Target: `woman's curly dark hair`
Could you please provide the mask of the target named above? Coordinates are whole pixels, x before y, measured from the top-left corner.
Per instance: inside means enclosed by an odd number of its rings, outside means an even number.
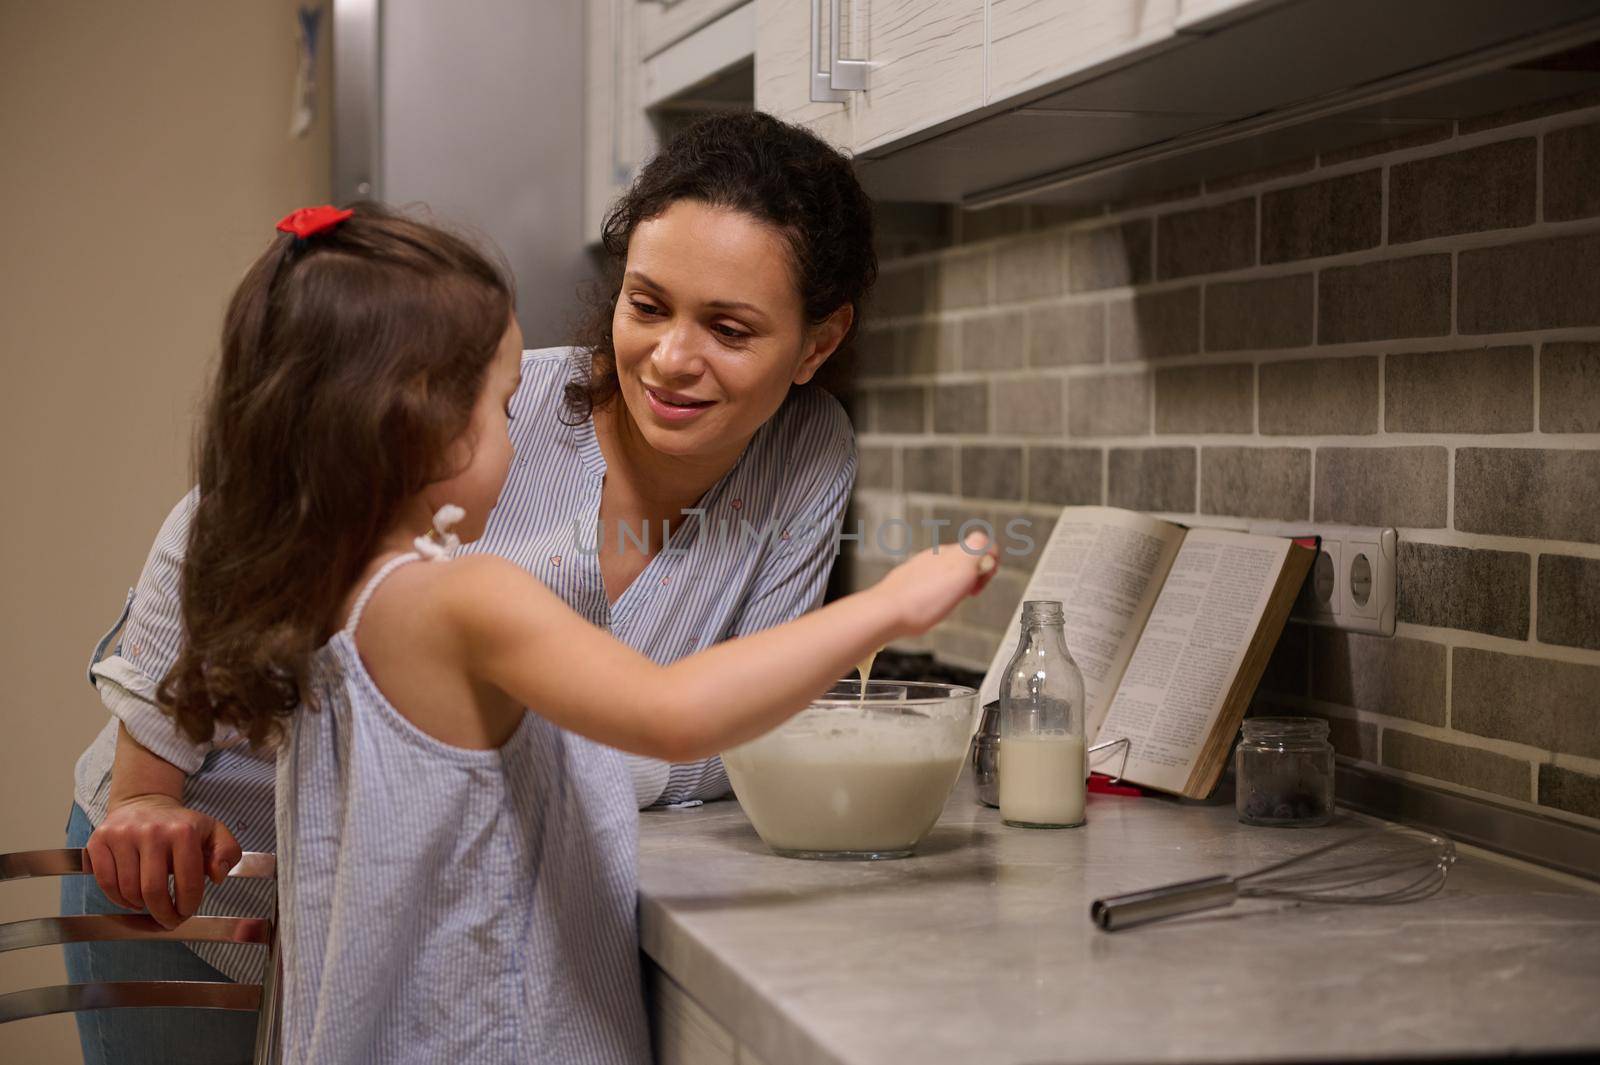
[[[825,387],[846,373],[865,298],[877,276],[872,203],[856,179],[849,159],[810,131],[760,112],[716,114],[693,124],[671,139],[647,164],[606,215],[602,236],[605,276],[577,338],[579,357],[588,361],[586,378],[568,384],[565,398],[570,416],[580,422],[619,393],[611,325],[631,238],[638,225],[662,214],[671,205],[684,199],[741,212],[776,229],[786,240],[806,322],[817,325],[846,303],[856,312],[851,328],[817,379]]]

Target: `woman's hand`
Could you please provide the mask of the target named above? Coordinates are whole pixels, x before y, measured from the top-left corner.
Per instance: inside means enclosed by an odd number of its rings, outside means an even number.
[[[948,615],[967,596],[979,593],[992,578],[998,566],[998,547],[980,532],[972,532],[963,545],[948,545],[923,551],[896,567],[871,590],[875,594],[882,594],[893,604],[905,635],[919,635],[926,632]]]
[[[167,794],[133,795],[117,801],[85,847],[92,872],[102,892],[116,905],[131,909],[146,909],[162,927],[171,929],[198,912],[207,878],[220,884],[241,857],[241,847],[225,825],[205,814],[187,808]],[[169,894],[168,875],[174,879],[174,890]]]

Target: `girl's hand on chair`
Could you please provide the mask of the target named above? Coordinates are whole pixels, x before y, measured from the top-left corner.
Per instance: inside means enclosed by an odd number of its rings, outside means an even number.
[[[116,803],[84,848],[99,889],[116,905],[130,909],[146,909],[161,926],[172,929],[198,911],[207,879],[220,884],[243,854],[231,832],[220,822],[165,795],[137,795]],[[169,893],[168,876],[173,877],[173,890]]]

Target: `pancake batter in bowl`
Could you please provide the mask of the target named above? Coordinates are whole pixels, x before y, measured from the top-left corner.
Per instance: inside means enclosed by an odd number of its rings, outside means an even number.
[[[971,715],[941,709],[932,714],[910,709],[856,709],[822,706],[806,711],[778,730],[724,754],[724,763],[745,812],[764,841],[781,856],[856,859],[906,857],[937,820],[963,766],[971,729]]]

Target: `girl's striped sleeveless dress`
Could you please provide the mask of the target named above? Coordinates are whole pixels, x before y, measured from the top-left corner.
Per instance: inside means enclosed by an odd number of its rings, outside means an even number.
[[[345,628],[320,651],[319,710],[297,712],[277,761],[277,814],[284,979],[284,1062],[323,1065],[372,1062],[447,1065],[643,1063],[651,1060],[641,985],[636,922],[637,813],[630,777],[620,754],[560,729],[530,712],[510,740],[497,750],[467,750],[440,743],[406,721],[376,687],[360,659],[352,636],[374,589],[410,555],[385,565],[362,592]]]

